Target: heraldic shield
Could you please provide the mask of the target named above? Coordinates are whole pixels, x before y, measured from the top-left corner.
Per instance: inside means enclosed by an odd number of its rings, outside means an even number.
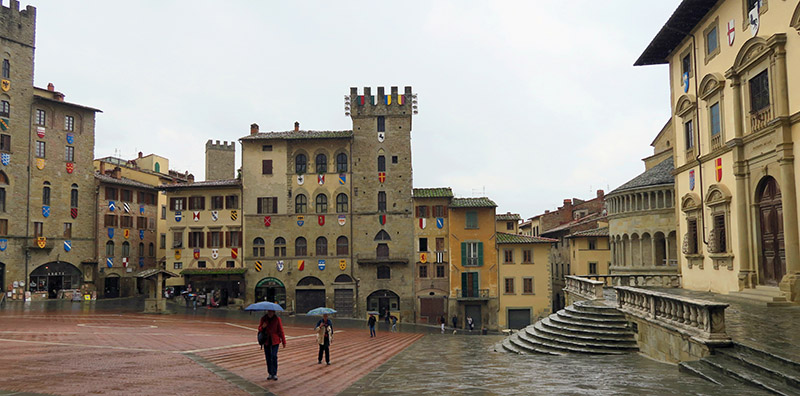
[[[37,246],[42,249],[46,247],[46,237],[37,237]]]
[[[8,244],[8,240],[6,239],[0,239],[0,251],[5,251],[7,248]]]

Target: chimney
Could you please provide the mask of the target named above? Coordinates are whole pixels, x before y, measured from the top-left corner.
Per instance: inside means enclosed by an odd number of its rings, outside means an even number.
[[[65,97],[65,95],[64,94],[59,92],[55,92],[54,95],[57,101],[63,102]]]
[[[100,164],[100,168],[99,171],[101,175],[105,175],[105,162],[101,160],[99,166]]]
[[[54,84],[52,83],[48,83],[47,88],[48,91],[53,92],[55,91],[54,86]]]
[[[138,158],[143,158],[143,152],[139,151],[141,152],[138,152]]]
[[[597,191],[597,197],[600,198],[604,197],[604,190],[600,189],[598,190]]]
[[[111,177],[113,177],[115,179],[120,179],[121,168],[119,166],[115,166],[115,167],[112,172]]]
[[[250,125],[250,133],[251,135],[259,133],[259,128],[258,124],[254,123]]]
[[[563,201],[563,205],[566,206],[570,206],[572,202],[571,199],[564,199]]]
[[[299,131],[299,127],[300,123],[296,121],[294,124],[294,130],[295,132]]]

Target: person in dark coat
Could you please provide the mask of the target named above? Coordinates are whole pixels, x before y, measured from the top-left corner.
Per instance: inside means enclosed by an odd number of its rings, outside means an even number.
[[[322,364],[323,353],[327,365],[330,365],[330,345],[332,341],[333,335],[333,330],[332,325],[327,325],[331,322],[326,317],[325,321],[321,321],[315,328],[317,335],[317,341],[319,345],[318,360],[318,364]]]
[[[452,318],[452,324],[454,329],[457,328],[457,316],[454,315]]]
[[[370,337],[376,337],[376,333],[375,326],[377,321],[374,315],[370,314],[368,321],[368,324],[370,332]]]
[[[269,310],[261,319],[258,330],[265,333],[265,343],[264,348],[267,367],[268,376],[267,380],[273,380],[277,381],[277,374],[278,362],[277,357],[279,344],[282,344],[285,349],[286,345],[286,340],[282,325],[281,319],[277,316],[273,310]]]

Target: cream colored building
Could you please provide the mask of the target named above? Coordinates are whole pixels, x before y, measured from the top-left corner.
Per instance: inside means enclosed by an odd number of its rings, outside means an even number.
[[[550,251],[550,244],[559,242],[554,239],[513,234],[504,232],[496,232],[498,254],[499,276],[500,285],[498,322],[500,328],[522,329],[551,313],[551,291],[549,255]]]
[[[599,222],[600,227],[570,234],[566,238],[570,239],[569,247],[571,258],[571,274],[566,275],[605,275],[609,274],[609,267],[611,263],[611,255],[609,237],[609,229],[607,223]]]
[[[514,234],[519,234],[521,218],[519,214],[513,214],[510,212],[503,214],[498,214],[495,216],[496,220],[496,231],[505,233]]]
[[[800,133],[800,73],[789,73],[800,68],[800,2],[775,0],[726,0],[722,1],[683,1],[635,63],[639,65],[667,64],[669,68],[670,100],[675,131],[675,192],[678,211],[678,233],[682,246],[678,259],[685,288],[727,293],[758,287],[771,294],[772,300],[787,299],[800,302],[800,239],[798,235],[798,200],[796,182],[798,148],[793,143]]]

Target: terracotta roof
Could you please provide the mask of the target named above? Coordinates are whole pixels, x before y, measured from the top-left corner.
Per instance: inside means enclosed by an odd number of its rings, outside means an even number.
[[[180,275],[158,268],[149,269],[138,273],[135,277],[144,278],[150,278],[156,276],[161,272],[166,278],[173,277],[180,277]]]
[[[627,182],[609,193],[609,195],[628,190],[658,185],[674,184],[674,177],[672,174],[674,167],[673,158],[670,156],[665,160]]]
[[[106,175],[95,173],[95,178],[102,183],[122,185],[145,189],[156,191],[157,187],[151,185],[130,179],[122,177],[119,179]]]
[[[581,225],[593,221],[599,221],[603,220],[607,217],[599,213],[591,213],[584,217],[577,220],[574,220],[569,222],[547,230],[541,232],[541,234],[547,234],[551,233],[565,230],[575,226]]]
[[[496,235],[496,244],[520,244],[543,243],[549,243],[558,242],[558,240],[556,239],[534,236],[530,236],[513,234],[498,232]]]
[[[567,238],[586,237],[609,237],[609,227],[602,227],[600,228],[592,229],[578,232],[568,235]]]
[[[161,185],[160,188],[166,191],[176,190],[190,188],[197,188],[220,187],[237,187],[241,186],[241,181],[238,179],[224,179],[222,180],[216,180],[187,183],[165,184]]]
[[[719,0],[683,0],[664,25],[650,43],[634,64],[635,66],[659,64],[663,64],[667,63],[667,58],[683,40],[698,24]]]
[[[497,204],[493,202],[493,201],[486,197],[481,197],[477,198],[453,198],[450,207],[457,208],[472,208],[497,207]]]
[[[98,112],[102,113],[102,110],[86,106],[73,103],[67,102],[46,97],[34,94],[34,98],[38,100],[42,100],[57,104],[65,105],[80,108],[94,112]]]
[[[496,220],[499,221],[520,221],[521,219],[520,215],[518,214],[507,213],[505,214],[497,214],[496,216]]]
[[[439,188],[413,188],[413,198],[452,198],[453,196],[452,189],[448,187],[443,187]]]
[[[269,140],[273,139],[286,140],[319,139],[326,139],[349,138],[353,136],[352,130],[336,131],[319,131],[302,130],[298,131],[270,132],[251,134],[238,139],[241,141],[252,140]]]
[[[181,271],[181,275],[236,275],[245,274],[247,270],[246,268],[194,268],[190,269],[185,269]]]

